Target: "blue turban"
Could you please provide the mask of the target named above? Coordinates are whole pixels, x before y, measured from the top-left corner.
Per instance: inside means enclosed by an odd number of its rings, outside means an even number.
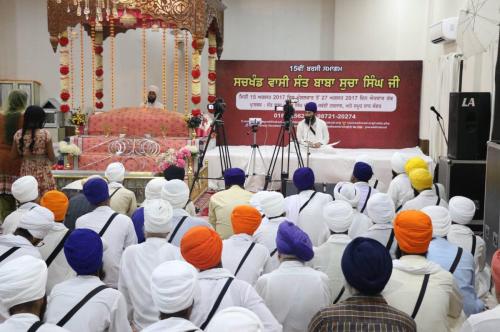
[[[294,173],[293,178],[293,182],[296,188],[300,191],[312,189],[314,189],[314,185],[315,179],[314,173],[312,169],[308,167],[301,167],[303,168],[298,168]]]
[[[314,102],[310,102],[305,105],[305,111],[316,112],[317,112],[317,104]]]
[[[278,252],[282,254],[294,256],[303,261],[310,261],[314,256],[313,246],[311,241],[308,235],[293,223],[288,221],[283,221],[279,226],[276,238],[276,244]]]
[[[344,251],[341,262],[341,267],[346,281],[350,285],[363,294],[372,295],[379,294],[385,287],[391,276],[393,267],[391,257],[388,250],[376,240],[369,238],[357,237],[348,244]]]
[[[92,275],[99,271],[103,263],[103,244],[101,238],[97,233],[90,229],[80,228],[81,229],[76,229],[69,235],[64,244],[64,252],[67,262],[78,275]]]
[[[372,178],[373,174],[372,167],[368,164],[364,162],[356,162],[354,166],[353,174],[354,176],[357,180],[367,182]]]
[[[109,191],[108,186],[105,180],[101,178],[92,178],[85,182],[83,186],[83,192],[88,201],[93,205],[97,205],[109,199]]]
[[[237,185],[244,186],[245,180],[245,173],[242,169],[238,168],[228,168],[224,173],[224,177],[225,185],[228,186]]]

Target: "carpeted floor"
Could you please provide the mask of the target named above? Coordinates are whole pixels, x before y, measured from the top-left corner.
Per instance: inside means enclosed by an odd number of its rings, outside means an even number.
[[[200,197],[194,202],[195,206],[199,212],[198,215],[203,217],[207,217],[208,215],[208,209],[210,197],[216,192],[212,190],[208,190]]]

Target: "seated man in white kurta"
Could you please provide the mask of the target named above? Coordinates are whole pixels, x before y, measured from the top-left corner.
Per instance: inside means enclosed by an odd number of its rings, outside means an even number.
[[[164,108],[164,106],[159,100],[159,89],[158,87],[154,85],[150,85],[148,88],[148,92],[147,99],[144,103],[141,104],[141,107],[150,108]]]
[[[324,121],[316,117],[317,110],[317,106],[315,102],[310,102],[305,105],[305,111],[304,118],[297,126],[297,139],[300,144],[315,148],[319,148],[324,145],[328,144],[329,140],[329,134],[327,125]]]

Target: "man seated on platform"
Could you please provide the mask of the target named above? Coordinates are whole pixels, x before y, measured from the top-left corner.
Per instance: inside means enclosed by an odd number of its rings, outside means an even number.
[[[238,205],[249,205],[252,193],[244,189],[245,177],[245,172],[239,168],[229,168],[224,173],[224,180],[226,189],[215,194],[210,198],[209,205],[209,222],[223,239],[229,238],[233,233],[231,222],[231,214],[234,207]]]
[[[119,213],[127,215],[131,217],[134,212],[137,208],[137,203],[135,193],[128,189],[123,186],[123,182],[125,175],[125,168],[123,164],[119,162],[113,162],[108,165],[105,172],[105,176],[109,182],[110,207],[115,211]]]
[[[442,206],[448,209],[448,204],[443,197],[439,195],[440,191],[434,189],[437,188],[433,186],[433,178],[431,173],[427,169],[419,168],[420,169],[415,169],[409,173],[410,182],[414,191],[415,198],[408,201],[404,204],[402,210],[420,210],[425,207],[434,205],[438,206]]]
[[[185,180],[185,169],[181,167],[179,167],[175,165],[171,165],[163,171],[164,178],[168,181],[176,179],[183,181]],[[188,198],[187,205],[183,207],[182,208],[191,216],[196,216],[197,212],[194,203],[190,200],[192,199]]]
[[[144,103],[141,104],[141,107],[150,108],[158,108],[162,109],[165,107],[162,103],[158,101],[159,95],[159,89],[158,87],[154,85],[150,85],[148,88],[148,92],[147,99]]]
[[[360,192],[360,196],[357,208],[360,213],[367,214],[366,207],[367,203],[371,196],[378,192],[378,190],[374,188],[368,183],[373,175],[373,171],[371,166],[367,163],[359,161],[355,163],[352,176],[350,181],[355,184],[356,189]]]
[[[310,102],[305,105],[305,110],[304,119],[298,123],[297,130],[297,139],[299,143],[306,146],[308,145],[314,148],[319,148],[324,145],[328,144],[329,140],[329,134],[327,125],[324,121],[316,117],[317,109],[317,104],[313,102]]]

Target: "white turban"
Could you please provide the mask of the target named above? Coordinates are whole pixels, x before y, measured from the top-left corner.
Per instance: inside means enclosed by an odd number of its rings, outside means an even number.
[[[216,313],[208,326],[205,332],[232,332],[236,331],[241,332],[260,332],[264,331],[263,324],[257,315],[248,309],[241,307],[228,307]]]
[[[402,174],[405,173],[405,166],[408,159],[404,154],[398,151],[392,155],[391,160],[391,166],[393,171],[398,174]]]
[[[443,237],[447,235],[450,229],[451,225],[451,219],[448,211],[445,207],[439,206],[429,206],[420,210],[428,215],[431,219],[433,228],[433,237]]]
[[[173,209],[179,208],[183,209],[188,201],[189,199],[189,188],[185,182],[177,179],[172,180],[168,181],[163,185],[161,193],[161,198],[169,202]]]
[[[187,309],[192,305],[197,288],[198,281],[197,276],[197,270],[190,264],[184,261],[177,260],[173,260],[162,263],[154,269],[151,279],[151,293],[154,304],[159,311],[166,314],[178,312]]]
[[[18,228],[22,228],[27,230],[33,237],[39,239],[43,239],[50,231],[55,225],[53,212],[46,208],[41,206],[36,206],[23,214],[22,213],[21,219],[18,225]]]
[[[0,269],[0,302],[4,308],[9,309],[16,305],[37,300],[43,298],[45,294],[47,277],[47,267],[44,261],[29,255],[24,255],[11,260],[2,265]]]
[[[284,198],[281,193],[277,192],[267,191],[263,196],[260,203],[263,212],[268,219],[273,217],[277,217],[282,215],[285,211],[284,204]]]
[[[171,219],[173,215],[173,211],[171,205],[167,202],[161,199],[155,199],[151,200],[146,200],[144,203],[144,231],[151,233],[166,233],[170,232],[171,228]]]
[[[382,193],[376,193],[370,197],[367,203],[367,213],[374,223],[382,224],[387,223],[392,223],[395,216],[395,207],[394,203],[392,199],[388,194]]]
[[[149,200],[152,199],[161,199],[161,192],[164,185],[166,184],[167,180],[163,178],[153,178],[153,179],[149,181],[146,185],[145,190],[145,199]]]
[[[357,207],[360,197],[360,192],[355,188],[354,184],[353,184],[349,182],[340,182],[338,183],[337,183],[334,189],[334,194],[335,200],[342,200],[347,202],[353,207]]]
[[[468,198],[461,196],[455,196],[450,199],[449,204],[449,213],[452,221],[460,224],[465,225],[471,222],[475,214],[476,210],[476,206],[474,202]]]
[[[159,92],[159,88],[155,85],[150,85],[148,88],[148,92],[154,92],[157,96]]]
[[[113,162],[108,165],[105,171],[105,176],[109,181],[110,182],[121,182],[124,180],[125,172],[125,168],[123,164],[119,162]]]
[[[24,203],[36,200],[39,196],[38,187],[38,183],[36,179],[32,176],[23,176],[12,183],[11,190],[12,194],[16,200],[20,203]]]
[[[335,200],[337,201],[329,202],[323,209],[323,216],[328,227],[332,231],[336,233],[342,233],[348,231],[352,223],[354,217],[354,213],[353,209],[351,205],[345,201],[339,200]]]
[[[262,201],[267,194],[267,191],[259,191],[257,192],[251,196],[249,203],[258,210],[259,210],[260,213],[264,215],[265,213],[262,207]]]

